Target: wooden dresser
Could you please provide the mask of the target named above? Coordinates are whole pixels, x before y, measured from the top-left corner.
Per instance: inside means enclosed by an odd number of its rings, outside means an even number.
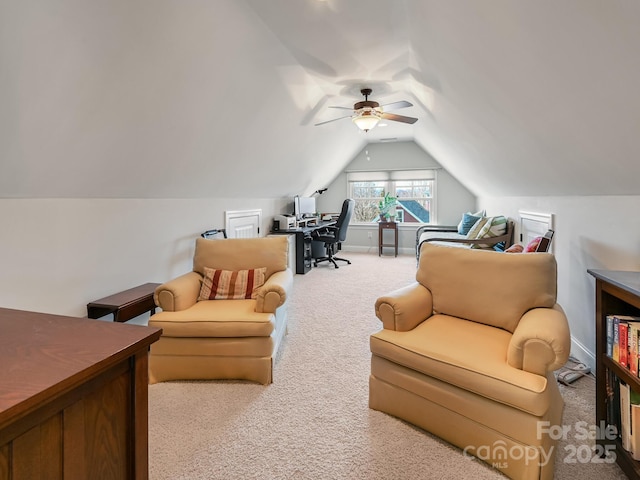
[[[0,480],[63,479],[115,479],[148,479],[148,347],[160,337],[161,329],[132,325],[14,310],[0,308]]]

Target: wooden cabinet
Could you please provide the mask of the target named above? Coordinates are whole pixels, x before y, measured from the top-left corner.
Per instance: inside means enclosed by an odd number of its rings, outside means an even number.
[[[634,390],[640,392],[640,378],[631,374],[630,370],[619,364],[606,354],[607,337],[606,326],[606,319],[608,315],[627,315],[640,316],[640,272],[596,270],[587,270],[595,278],[596,324],[596,425],[607,424],[613,424],[614,421],[608,413],[609,402],[618,400],[611,396],[607,389],[608,380],[613,375],[627,384]],[[615,440],[615,447],[616,461],[629,478],[640,479],[640,462],[633,459],[627,451],[623,449],[620,440]],[[603,438],[597,441],[606,448],[606,444],[611,444],[611,440]],[[615,425],[619,432],[620,425]]]
[[[114,479],[148,479],[148,348],[162,333],[156,328],[52,315],[0,308],[0,436],[0,480],[63,479]]]

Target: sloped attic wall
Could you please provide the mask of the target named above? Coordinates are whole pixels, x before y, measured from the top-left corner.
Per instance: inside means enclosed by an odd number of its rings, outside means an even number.
[[[184,2],[172,0],[111,0],[107,2],[79,2],[75,0],[36,0],[28,2],[0,1],[0,67],[2,83],[0,94],[0,197],[21,198],[274,198],[314,190],[314,181],[326,183],[359,148],[362,141],[354,130],[335,128],[319,132],[304,119],[323,95],[290,53],[244,1]]]
[[[415,140],[478,196],[640,195],[640,163],[637,159],[640,148],[640,96],[637,92],[640,81],[640,2],[617,0],[603,2],[598,0],[528,1],[499,0],[490,2],[425,0],[410,2],[410,36],[415,66],[411,73],[416,85],[413,93],[428,106],[430,114],[420,118],[421,128],[416,129]]]

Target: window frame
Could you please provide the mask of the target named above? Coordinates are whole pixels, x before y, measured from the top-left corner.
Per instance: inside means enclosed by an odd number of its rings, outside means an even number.
[[[397,182],[402,181],[428,181],[432,182],[429,197],[406,197],[407,199],[428,200],[429,204],[429,222],[405,222],[403,218],[399,218],[395,221],[401,226],[419,226],[437,224],[437,169],[417,169],[413,170],[399,169],[397,170],[353,171],[346,171],[347,189],[347,197],[356,199],[353,188],[355,184],[359,182],[378,182],[383,183],[382,187],[384,192],[396,192]],[[350,224],[366,226],[377,223],[377,221],[363,222],[355,221],[353,216]],[[359,197],[377,201],[382,197]]]

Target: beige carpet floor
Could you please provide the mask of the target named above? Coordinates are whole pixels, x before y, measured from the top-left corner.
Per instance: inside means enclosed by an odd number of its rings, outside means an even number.
[[[353,262],[336,269],[324,264],[305,275],[296,275],[289,311],[289,331],[276,364],[273,384],[268,386],[232,381],[195,382],[169,382],[149,386],[150,480],[230,480],[235,479],[280,480],[368,479],[372,480],[433,479],[497,479],[506,477],[481,462],[465,457],[460,450],[423,431],[395,418],[368,408],[369,335],[382,327],[373,312],[376,297],[414,281],[416,260],[410,256],[393,257],[341,252]],[[593,459],[593,441],[580,439],[580,426],[594,424],[594,377],[585,377],[569,387],[560,388],[566,403],[564,422],[570,428],[566,440],[560,443],[556,463],[556,479],[602,480],[626,478],[616,465],[600,463]]]

